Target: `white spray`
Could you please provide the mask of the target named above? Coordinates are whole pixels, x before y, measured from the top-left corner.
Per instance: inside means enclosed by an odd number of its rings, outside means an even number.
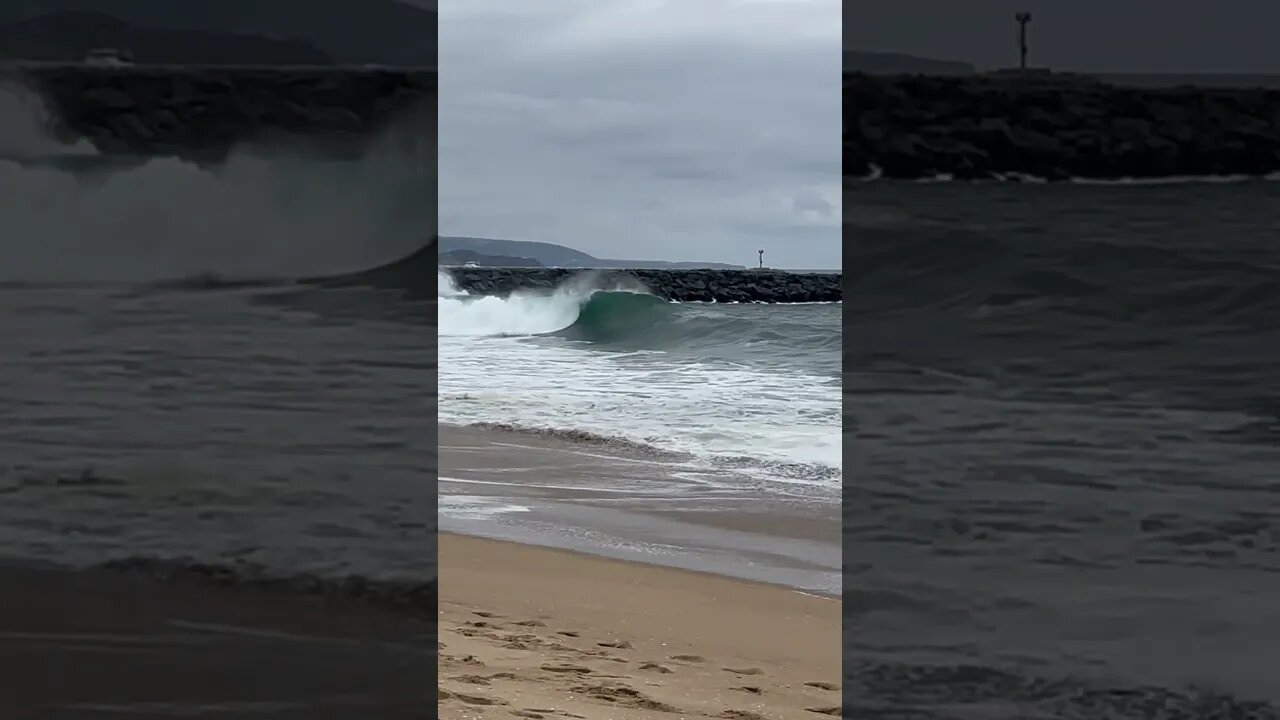
[[[575,322],[581,308],[596,292],[605,291],[648,293],[640,282],[622,275],[606,282],[596,271],[576,274],[550,291],[519,291],[503,297],[490,295],[474,296],[458,287],[450,274],[441,270],[438,274],[438,336],[525,336],[549,333],[566,328]]]
[[[435,234],[435,158],[406,152],[389,142],[380,143],[360,161],[325,161],[277,149],[238,149],[224,165],[213,171],[174,159],[155,159],[138,166],[110,171],[88,179],[39,159],[97,155],[95,150],[83,144],[70,148],[47,136],[40,100],[19,86],[0,86],[0,282],[147,282],[180,279],[202,274],[238,279],[274,279],[355,272],[400,258],[420,247]]]
[[[579,283],[568,283],[549,293],[517,292],[505,297],[493,296],[473,296],[457,286],[449,274],[442,271],[438,273],[438,319],[440,336],[525,336],[553,332],[569,326],[576,320],[581,304],[595,291]]]

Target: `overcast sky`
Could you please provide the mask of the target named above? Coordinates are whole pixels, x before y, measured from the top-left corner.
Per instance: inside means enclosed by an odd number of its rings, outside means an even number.
[[[852,49],[891,51],[970,62],[986,68],[1009,66],[1017,63],[1015,11],[1026,10],[1034,15],[1029,29],[1030,61],[1033,65],[1089,72],[1251,73],[1280,73],[1280,43],[1275,40],[1280,27],[1280,0],[895,0],[850,3],[844,14],[845,45]]]
[[[837,0],[440,0],[439,185],[441,234],[557,242],[606,258],[700,260],[755,264],[757,248],[766,250],[765,263],[776,267],[828,268],[840,266],[841,99],[840,86],[841,4]]]

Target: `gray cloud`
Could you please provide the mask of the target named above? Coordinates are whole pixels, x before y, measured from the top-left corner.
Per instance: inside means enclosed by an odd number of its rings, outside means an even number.
[[[834,0],[544,0],[519,4],[502,0],[446,0],[440,3],[440,213],[442,234],[490,236],[559,242],[600,256],[753,263],[759,247],[772,265],[788,267],[838,267],[840,260],[840,2]]]
[[[1280,73],[1280,44],[1273,39],[1280,22],[1280,3],[1275,0],[1159,0],[895,0],[891,2],[850,2],[843,17],[845,46],[852,49],[890,51],[972,62],[986,68],[1013,65],[1017,62],[1013,13],[1023,10],[1031,11],[1030,44],[1033,64],[1089,72],[1236,73]]]

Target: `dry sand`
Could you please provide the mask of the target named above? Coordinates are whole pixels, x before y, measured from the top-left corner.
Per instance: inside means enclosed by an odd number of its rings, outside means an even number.
[[[439,709],[442,720],[505,718],[585,718],[589,720],[627,720],[644,718],[801,719],[840,715],[840,602],[778,587],[698,573],[477,538],[440,535],[440,622]]]

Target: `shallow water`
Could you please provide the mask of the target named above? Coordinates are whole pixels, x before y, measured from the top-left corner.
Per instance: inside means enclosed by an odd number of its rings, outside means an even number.
[[[415,304],[394,293],[302,287],[278,280],[356,272],[396,260],[423,246],[435,233],[435,149],[399,136],[422,137],[420,127],[393,127],[360,157],[318,158],[287,147],[242,148],[214,169],[170,158],[112,160],[84,143],[70,147],[47,136],[48,114],[36,97],[11,84],[0,89],[0,354],[0,555],[75,564],[144,557],[262,566],[264,573],[435,577],[435,309],[430,300]]]
[[[84,565],[132,555],[262,563],[281,572],[423,578],[434,576],[435,486],[435,310],[432,301],[415,303],[367,290],[321,290],[282,286],[219,289],[133,286],[9,287],[0,290],[0,332],[7,341],[0,362],[0,542],[5,554]]]
[[[865,183],[846,196],[845,431],[853,464],[845,502],[846,596],[856,624],[848,681],[864,717],[961,718],[1142,718],[1275,717],[1280,700],[1273,672],[1280,650],[1280,498],[1275,469],[1280,467],[1280,256],[1280,208],[1269,183],[1120,187]]]
[[[722,468],[708,469],[699,463],[642,448],[518,430],[443,426],[441,430],[440,529],[591,553],[778,584],[830,595],[839,593],[841,550],[839,544],[838,489],[807,484],[777,484]]]

